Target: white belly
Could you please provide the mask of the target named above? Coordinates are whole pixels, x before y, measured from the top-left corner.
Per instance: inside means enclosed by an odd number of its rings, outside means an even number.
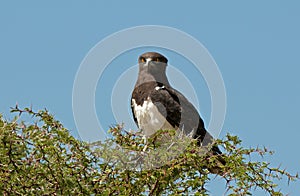
[[[135,100],[133,98],[132,103],[132,104],[134,108],[134,113],[138,123],[139,127],[143,132],[145,136],[149,136],[153,134],[158,130],[174,130],[174,128],[171,124],[167,122],[166,117],[166,110],[164,110],[163,114],[160,113],[155,105],[151,102],[149,98],[142,104],[144,105],[141,106],[136,104]],[[161,104],[159,107],[163,107]]]

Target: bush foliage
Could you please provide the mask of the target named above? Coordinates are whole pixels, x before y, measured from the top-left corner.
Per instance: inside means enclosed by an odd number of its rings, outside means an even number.
[[[216,166],[221,170],[217,178],[224,179],[226,195],[251,195],[255,189],[260,189],[271,195],[283,195],[275,182],[281,180],[293,181],[298,179],[298,175],[293,175],[278,167],[273,167],[263,159],[258,161],[251,161],[251,157],[264,156],[273,153],[265,148],[245,148],[241,146],[241,140],[236,136],[228,135],[222,140],[217,140],[215,144],[221,147],[223,152],[222,158],[227,164],[219,165],[219,155],[213,155],[209,153],[203,153],[203,148],[198,148],[196,141],[192,142],[176,156],[168,155],[168,152],[152,153],[154,156],[145,156],[152,152],[156,152],[157,143],[149,141],[146,145],[143,137],[136,133],[123,130],[121,126],[112,127],[110,131],[113,137],[104,142],[88,143],[75,139],[63,125],[58,121],[46,110],[35,112],[31,108],[19,109],[17,105],[12,111],[17,113],[12,120],[5,120],[0,114],[0,189],[1,195],[208,195],[207,186],[217,175],[209,173],[209,168]],[[170,158],[165,160],[164,164],[145,167],[147,157],[150,161],[161,161],[166,154]],[[24,115],[32,115],[32,120],[25,122],[21,120]],[[155,140],[159,135],[151,139]]]

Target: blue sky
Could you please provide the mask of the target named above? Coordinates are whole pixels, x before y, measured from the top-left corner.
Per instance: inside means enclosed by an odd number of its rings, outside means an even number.
[[[9,108],[17,102],[22,106],[32,106],[36,109],[48,108],[76,136],[78,136],[72,113],[72,92],[74,79],[81,62],[94,45],[106,37],[123,29],[140,25],[163,25],[176,28],[189,34],[201,42],[207,49],[218,65],[224,80],[227,96],[227,110],[225,122],[220,138],[228,132],[238,135],[243,141],[244,146],[265,146],[277,152],[271,159],[275,167],[280,164],[293,173],[300,171],[300,157],[298,144],[300,136],[299,124],[300,110],[300,81],[299,77],[300,67],[299,51],[300,39],[300,4],[297,0],[283,1],[272,0],[260,1],[229,1],[223,2],[193,1],[178,4],[173,1],[113,1],[105,3],[91,0],[87,2],[81,1],[32,1],[0,3],[0,80],[2,87],[0,95],[0,112],[9,117]],[[139,48],[124,53],[113,61],[99,81],[96,93],[96,108],[102,125],[106,128],[115,123],[110,106],[110,97],[114,80],[131,66],[135,66],[139,54],[152,48]],[[174,67],[183,72],[186,77],[191,78],[193,86],[196,82],[200,87],[195,88],[202,115],[207,125],[210,117],[210,96],[203,78],[193,76],[195,72],[192,67],[185,69],[184,65],[189,64],[187,60],[167,50],[154,48],[167,56]],[[300,183],[293,183],[287,188],[285,181],[280,184],[285,192],[296,196],[300,191]],[[216,185],[218,190],[211,191],[217,195],[223,188]]]

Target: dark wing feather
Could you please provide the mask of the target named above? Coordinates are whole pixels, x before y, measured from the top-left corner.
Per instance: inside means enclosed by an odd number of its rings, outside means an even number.
[[[152,91],[151,96],[150,94],[151,99],[157,107],[162,114],[166,114],[166,118],[169,123],[173,126],[177,128],[178,127],[182,130],[184,130],[185,134],[189,134],[192,131],[194,131],[193,138],[197,138],[200,145],[200,142],[205,146],[212,142],[214,138],[205,130],[204,123],[199,114],[193,105],[178,91],[168,86],[162,86],[162,84],[158,84],[161,88],[157,90]],[[220,150],[217,146],[213,146],[212,151],[216,154],[222,154]]]
[[[134,108],[132,104],[131,105],[131,109],[133,117],[134,120],[137,126],[139,127],[137,119],[135,115]]]
[[[164,87],[160,84],[158,84],[159,90],[154,89],[150,94],[149,96],[151,100],[157,108],[160,113],[164,116],[165,116],[167,120],[174,128],[178,128],[180,125],[181,114],[182,108],[180,104],[180,102],[176,94],[171,93]]]
[[[198,139],[205,144],[212,142],[212,136],[205,130],[204,123],[194,106],[179,92],[169,86],[162,86],[162,84],[158,84],[161,88],[158,90],[153,90],[150,96],[151,99],[158,108],[162,114],[166,113],[166,118],[169,123],[174,127],[178,127],[183,130],[188,135],[191,131],[194,131],[193,137]]]

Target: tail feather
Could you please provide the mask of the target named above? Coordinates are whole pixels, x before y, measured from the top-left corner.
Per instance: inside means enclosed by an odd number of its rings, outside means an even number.
[[[224,173],[223,168],[226,164],[226,162],[224,158],[223,159],[223,155],[219,148],[217,146],[213,146],[210,152],[208,152],[208,158],[212,156],[217,156],[217,159],[215,163],[210,166],[208,164],[207,168],[210,172],[214,174],[223,175]]]

